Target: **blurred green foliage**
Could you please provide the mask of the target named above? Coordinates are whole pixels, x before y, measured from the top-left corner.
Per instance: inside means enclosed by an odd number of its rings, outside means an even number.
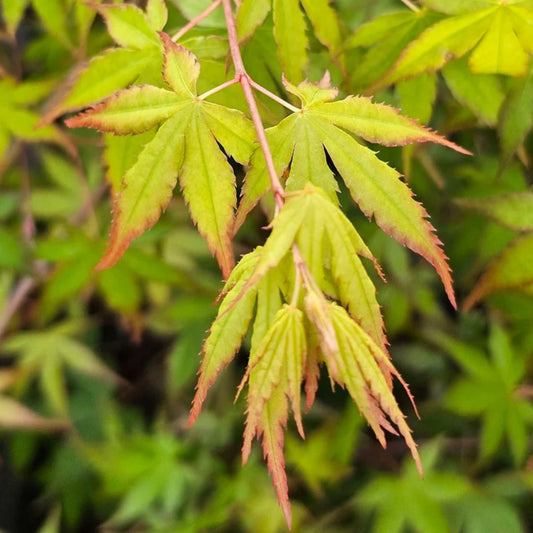
[[[240,450],[243,403],[233,404],[233,392],[242,376],[246,349],[214,388],[195,427],[186,427],[203,338],[216,312],[215,300],[221,287],[220,274],[206,246],[189,221],[182,198],[175,197],[160,223],[131,246],[113,270],[93,271],[105,247],[110,208],[101,140],[90,132],[67,133],[59,121],[38,130],[36,126],[80,61],[93,57],[112,43],[104,24],[91,7],[78,0],[1,0],[0,66],[0,530],[10,533],[38,532],[139,531],[154,533],[244,532],[273,533],[287,530],[258,448],[247,467],[241,467]],[[382,148],[381,157],[402,171],[427,208],[449,255],[460,303],[482,277],[481,288],[469,311],[452,312],[431,268],[367,222],[342,191],[341,203],[388,274],[389,284],[376,281],[391,344],[391,355],[413,390],[422,419],[409,418],[427,473],[420,479],[402,441],[392,439],[387,451],[381,449],[344,393],[331,395],[326,382],[306,420],[307,440],[303,441],[290,426],[285,449],[296,532],[526,533],[533,530],[533,307],[531,211],[519,216],[509,202],[531,203],[531,115],[533,91],[531,68],[523,78],[471,73],[463,59],[449,63],[441,72],[420,76],[380,91],[379,96],[475,152],[469,160],[438,147]],[[344,93],[363,92],[390,68],[407,44],[444,15],[433,12],[412,13],[398,0],[340,0],[333,2],[343,26],[345,71],[310,34],[310,78],[318,79],[326,68]],[[190,32],[181,44],[194,50],[205,68],[199,84],[207,89],[224,81],[227,44],[220,12]],[[273,91],[279,91],[280,68],[272,35],[272,21],[269,17],[242,53],[252,76]],[[168,0],[170,35],[210,2]],[[263,216],[257,211],[238,234],[234,246],[240,255],[262,241]],[[376,16],[393,10],[403,12],[401,29],[369,35],[355,31]],[[280,120],[282,110],[269,100],[260,100],[266,122]],[[242,96],[233,88],[216,96],[222,102],[243,109]],[[517,235],[526,240],[516,272]],[[142,66],[124,76],[143,80]],[[400,403],[409,411],[408,400],[397,390]]]

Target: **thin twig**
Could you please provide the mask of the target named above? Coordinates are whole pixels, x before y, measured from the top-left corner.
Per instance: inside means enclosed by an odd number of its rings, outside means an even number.
[[[411,0],[401,0],[408,8],[415,12],[419,12],[420,10],[420,8],[414,4]]]
[[[294,113],[300,112],[301,110],[273,93],[267,89],[250,78],[250,83],[253,88],[262,93],[274,101],[285,107]]]
[[[209,7],[179,30],[172,38],[173,41],[176,42],[182,37],[190,30],[211,14],[222,2],[222,0],[215,0]]]
[[[24,276],[18,283],[2,313],[0,316],[0,342],[12,317],[23,303],[28,295],[35,287],[37,283],[35,277],[29,276]]]
[[[281,209],[284,204],[284,190],[277,173],[271,152],[268,143],[265,130],[253,92],[249,76],[246,71],[240,51],[235,20],[231,4],[231,0],[222,0],[226,22],[229,40],[230,50],[237,78],[240,83],[247,103],[265,161],[275,199],[277,210]]]
[[[198,96],[199,100],[203,100],[223,90],[228,87],[232,86],[240,82],[240,80],[236,77],[232,79],[219,85],[218,86],[211,89]]]

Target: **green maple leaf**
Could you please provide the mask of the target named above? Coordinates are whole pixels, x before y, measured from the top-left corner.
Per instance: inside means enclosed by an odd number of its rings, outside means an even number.
[[[423,9],[418,12],[408,10],[380,15],[373,20],[359,27],[353,36],[346,43],[347,48],[358,48],[363,47],[368,49],[366,53],[354,67],[352,79],[357,88],[365,89],[372,85],[375,81],[385,75],[394,64],[407,45],[417,38],[423,31],[436,22],[442,19],[442,15],[427,9]]]
[[[406,462],[398,475],[383,475],[372,481],[357,495],[356,502],[365,509],[375,511],[375,518],[372,529],[372,533],[401,533],[408,526],[410,531],[421,533],[446,533],[450,531],[449,523],[443,508],[443,504],[460,500],[469,490],[467,483],[460,476],[450,473],[437,471],[436,467],[439,451],[439,443],[436,441],[423,447],[420,452],[425,472],[423,480],[418,474],[410,462]]]
[[[288,191],[299,190],[308,182],[322,188],[332,200],[336,200],[337,185],[326,159],[326,151],[351,193],[352,197],[367,216],[375,218],[376,222],[384,231],[428,260],[439,273],[451,302],[455,304],[449,269],[438,239],[423,207],[415,201],[409,188],[400,178],[399,173],[378,159],[374,152],[357,141],[346,130],[368,141],[391,146],[404,145],[416,142],[436,142],[465,153],[462,149],[412,120],[402,116],[394,109],[382,104],[376,104],[366,97],[349,97],[341,101],[333,101],[337,93],[325,81],[317,85],[304,82],[296,87],[286,82],[286,88],[302,100],[302,110],[286,118],[276,126],[266,131],[277,171],[280,176],[289,169],[286,185]],[[234,227],[239,228],[248,213],[270,188],[267,170],[260,150],[256,150],[252,157]]]
[[[533,52],[533,32],[531,25],[533,18],[533,3],[529,0],[469,0],[465,1],[445,0],[422,0],[425,6],[450,16],[441,21],[437,22],[425,31],[406,48],[389,72],[373,86],[374,90],[396,82],[401,79],[419,74],[426,71],[434,71],[439,69],[454,57],[458,58],[470,52],[469,61],[470,70],[474,73],[489,73],[521,76],[525,74],[529,60],[529,53]]]
[[[453,531],[460,531],[464,533],[498,533],[502,531],[509,533],[525,533],[519,510],[513,503],[506,498],[505,489],[497,486],[498,478],[490,479],[484,486],[473,488],[458,501],[451,502],[450,509],[450,520],[452,524]]]
[[[290,404],[299,433],[304,434],[300,411],[300,382],[305,381],[306,407],[310,408],[314,400],[321,363],[326,365],[331,381],[346,388],[381,443],[385,446],[385,430],[403,436],[417,462],[418,456],[410,431],[392,393],[392,376],[405,385],[388,356],[380,311],[375,295],[375,289],[358,256],[374,260],[370,252],[349,221],[322,189],[307,183],[301,191],[293,192],[274,220],[272,231],[264,246],[243,257],[227,281],[219,312],[204,346],[200,375],[190,417],[191,424],[199,414],[209,388],[222,370],[233,358],[253,320],[249,365],[238,392],[248,383],[246,430],[244,434],[243,460],[248,458],[252,439],[256,436],[262,438],[264,451],[281,506],[290,524],[290,512],[283,454],[283,430],[286,425]],[[305,281],[305,297],[299,296],[300,280],[291,250],[296,243],[314,281]],[[349,311],[333,302],[330,298],[340,301]]]
[[[75,81],[67,83],[67,94],[62,96],[59,102],[53,103],[43,119],[43,123],[49,123],[59,116],[69,111],[77,110],[102,99],[114,92],[125,87],[140,78],[152,80],[155,72],[159,73],[161,69],[161,42],[157,32],[163,29],[167,20],[167,10],[163,0],[149,0],[146,13],[132,4],[104,4],[92,3],[91,8],[99,13],[104,19],[109,33],[119,47],[106,50],[102,54],[92,58],[87,66],[75,74]]]
[[[114,198],[114,216],[109,247],[98,268],[108,268],[118,260],[132,239],[139,235],[154,224],[171,199],[173,189],[178,178],[192,217],[219,262],[225,277],[230,273],[234,262],[230,239],[232,231],[236,201],[234,172],[218,143],[238,162],[247,163],[251,153],[255,136],[252,124],[241,112],[204,101],[196,96],[196,84],[200,69],[196,56],[174,43],[166,34],[161,33],[165,51],[163,71],[164,78],[171,90],[148,85],[131,87],[116,93],[88,111],[68,120],[67,125],[74,127],[86,126],[118,135],[140,134],[159,125],[158,131],[144,147],[133,165],[124,176],[120,194]]]
[[[239,39],[243,41],[249,39],[255,31],[264,21],[270,10],[273,10],[274,37],[278,46],[278,53],[283,70],[287,78],[295,83],[302,81],[308,61],[307,54],[308,40],[306,36],[306,23],[304,10],[312,25],[316,38],[334,54],[339,53],[342,42],[340,27],[335,10],[330,6],[330,0],[302,0],[303,11],[298,0],[245,0],[240,4],[237,14],[237,27]]]
[[[508,441],[514,461],[517,465],[522,463],[526,457],[528,446],[528,437],[533,420],[533,406],[525,394],[521,394],[521,387],[527,371],[526,359],[523,353],[512,346],[508,334],[500,327],[494,324],[491,328],[488,344],[489,357],[480,349],[442,334],[434,334],[433,339],[449,354],[466,374],[456,381],[448,393],[445,402],[447,408],[462,416],[480,418],[482,423],[480,447],[480,460],[486,460],[495,455],[501,447],[504,437]]]
[[[81,448],[82,454],[100,478],[107,494],[121,501],[109,521],[114,526],[124,526],[144,519],[152,513],[163,512],[170,514],[178,513],[183,504],[183,495],[190,490],[196,476],[185,458],[189,451],[174,435],[162,433],[147,435],[139,433],[131,435],[122,435],[102,444],[84,444]]]
[[[14,355],[17,360],[17,372],[23,383],[27,384],[28,380],[38,377],[43,394],[52,410],[56,413],[66,417],[68,412],[66,387],[64,369],[68,368],[86,375],[116,383],[120,379],[87,347],[72,337],[79,331],[79,324],[71,322],[61,324],[42,332],[27,332],[16,334],[5,341],[2,346],[2,356]]]

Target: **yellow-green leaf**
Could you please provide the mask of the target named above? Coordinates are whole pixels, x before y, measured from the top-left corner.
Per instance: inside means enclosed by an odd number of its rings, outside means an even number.
[[[204,119],[208,128],[211,130],[216,138],[224,148],[226,152],[232,156],[236,161],[244,165],[248,163],[255,147],[254,143],[256,135],[252,122],[240,111],[212,103],[204,102],[203,106],[204,114]]]
[[[250,169],[247,174],[243,188],[242,196],[236,216],[235,225],[235,233],[244,222],[248,214],[255,206],[261,198],[270,188],[270,182],[263,153],[259,147],[257,147],[250,161]],[[281,175],[288,167],[291,160],[294,144],[294,131],[296,116],[291,115],[272,128],[268,128],[266,132],[268,143],[272,154],[277,174]]]
[[[332,200],[337,204],[337,199],[338,185],[327,163],[324,147],[320,138],[306,120],[302,119],[297,119],[296,124],[295,141],[290,173],[286,183],[286,191],[302,190],[308,181],[325,191]]]
[[[136,162],[125,175],[122,193],[115,199],[113,223],[107,252],[99,264],[100,269],[111,267],[121,256],[133,238],[137,237],[157,221],[162,210],[166,208],[177,180],[178,172],[183,160],[185,135],[192,116],[192,106],[173,116],[162,125],[154,137],[143,149]]]
[[[152,29],[156,31],[162,31],[168,19],[168,11],[164,0],[148,0],[146,7],[146,17],[149,24]]]
[[[500,81],[496,75],[490,74],[472,74],[468,67],[468,62],[464,59],[460,59],[449,63],[442,69],[442,73],[447,85],[456,99],[470,109],[483,123],[493,127],[497,125],[500,109],[505,99],[505,94],[502,88]]]
[[[490,26],[492,17],[498,8],[493,6],[481,10],[448,18],[435,24],[421,34],[419,38],[414,41],[406,48],[388,74],[383,77],[374,87],[375,89],[395,82],[403,78],[419,74],[425,71],[434,71],[440,68],[452,57],[461,57],[474,47]]]
[[[178,111],[189,105],[190,101],[184,99],[174,92],[152,86],[136,86],[119,91],[100,104],[94,106],[89,110],[65,121],[66,125],[71,128],[88,127],[96,129],[100,131],[117,135],[125,135],[142,133],[150,129],[159,123],[167,119]]]
[[[193,98],[196,94],[196,85],[200,72],[200,66],[198,61],[194,55],[189,51],[173,42],[167,34],[160,32],[164,47],[164,56],[163,75],[166,82],[175,92],[178,95],[183,98]]]
[[[316,37],[319,41],[330,49],[333,54],[338,50],[341,44],[341,36],[340,27],[336,12],[330,4],[330,0],[302,0],[302,4],[313,26]]]
[[[57,102],[52,101],[47,109],[41,123],[50,123],[65,112],[75,110],[101,100],[116,91],[122,89],[131,83],[150,65],[160,63],[159,54],[150,49],[144,50],[132,50],[120,49],[111,49],[92,59],[84,68],[73,73],[63,89],[63,93],[68,87],[66,96],[60,94]]]
[[[231,237],[236,203],[235,176],[231,167],[224,154],[220,151],[215,138],[206,124],[202,110],[197,107],[188,126],[184,160],[180,175],[180,182],[183,193],[193,219],[197,225],[200,232],[206,239],[211,251],[215,253],[222,270],[224,277],[228,277],[234,265],[234,258],[231,243]]]
[[[310,115],[322,118],[363,138],[368,141],[389,146],[395,146],[421,142],[431,142],[441,144],[462,153],[469,153],[469,152],[419,124],[410,118],[403,116],[395,109],[384,104],[373,103],[370,98],[352,96],[340,101],[325,103],[315,106],[307,111]]]
[[[307,63],[307,50],[308,41],[305,33],[306,27],[303,13],[300,8],[299,0],[273,0],[274,20],[274,36],[278,46],[278,52],[285,76],[292,82],[296,83],[301,81],[304,77],[304,73]]]
[[[215,321],[212,326],[203,347],[203,356],[199,373],[199,378],[189,420],[190,424],[194,423],[200,412],[208,390],[224,367],[232,360],[239,347],[252,319],[256,298],[256,290],[253,288],[243,293],[245,287],[258,259],[259,249],[243,257],[233,271],[225,286],[227,293],[222,301]]]
[[[237,30],[239,41],[244,41],[250,38],[258,27],[263,23],[271,8],[271,0],[243,0],[238,7],[237,16]]]
[[[505,11],[499,10],[494,16],[490,27],[471,55],[469,61],[470,70],[474,73],[495,73],[519,76],[524,74],[528,65],[529,57],[521,45],[513,29],[512,20]]]
[[[123,47],[137,50],[153,46],[159,47],[159,40],[156,33],[151,27],[144,12],[134,5],[128,4],[100,4],[95,6],[99,13],[103,16],[110,34],[117,44]]]
[[[325,120],[313,117],[313,124],[320,133],[323,142],[336,167],[349,189],[354,200],[368,217],[374,216],[377,224],[388,234],[424,257],[434,266],[441,278],[451,303],[455,306],[455,298],[447,259],[440,247],[441,243],[427,219],[428,215],[422,205],[415,201],[409,188],[400,178],[399,173],[378,159],[372,151],[358,143],[349,135]]]
[[[422,466],[418,452],[410,430],[392,392],[388,381],[382,371],[381,365],[385,365],[394,375],[399,376],[386,355],[346,312],[343,308],[331,302],[329,309],[329,315],[334,327],[339,345],[339,354],[337,361],[342,382],[356,403],[382,445],[386,446],[385,436],[383,429],[396,435],[396,428],[403,437],[416,463],[420,473],[422,473]]]

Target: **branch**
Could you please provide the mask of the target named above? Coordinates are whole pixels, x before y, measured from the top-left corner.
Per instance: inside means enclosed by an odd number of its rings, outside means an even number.
[[[277,173],[271,152],[268,143],[265,130],[252,89],[251,80],[245,69],[240,50],[235,20],[231,4],[231,0],[222,0],[227,28],[231,55],[236,73],[236,79],[238,79],[242,87],[243,91],[257,135],[259,144],[265,159],[266,165],[275,199],[277,210],[281,209],[284,204],[284,190]]]

